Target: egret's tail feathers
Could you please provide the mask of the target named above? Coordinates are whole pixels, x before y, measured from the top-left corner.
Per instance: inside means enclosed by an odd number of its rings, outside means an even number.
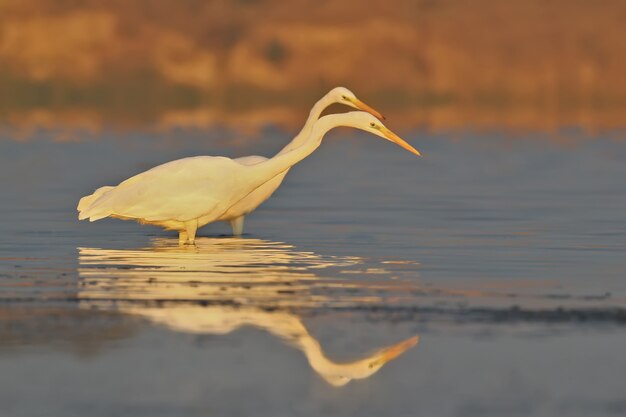
[[[110,216],[110,213],[101,213],[99,214],[93,214],[90,216],[89,217],[89,221],[92,222],[105,218]]]
[[[78,216],[79,220],[84,220],[89,219],[90,223],[110,216],[112,214],[108,212],[102,212],[87,210],[80,212]]]
[[[93,203],[95,202],[103,195],[107,192],[115,188],[116,187],[110,186],[99,187],[93,194],[81,198],[78,204],[77,209],[79,212],[79,220],[84,220],[88,218],[92,221],[95,221],[108,216],[108,214],[104,215],[91,213],[89,209],[90,209]]]
[[[78,204],[77,209],[78,211],[82,211],[86,209],[96,200],[105,193],[111,190],[116,187],[110,186],[104,186],[95,190],[93,194],[81,198]]]

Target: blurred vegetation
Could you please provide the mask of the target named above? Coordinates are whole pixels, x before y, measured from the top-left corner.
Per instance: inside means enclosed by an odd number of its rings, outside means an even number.
[[[316,98],[335,85],[345,85],[376,105],[389,110],[408,112],[402,123],[461,126],[465,124],[506,124],[515,119],[515,125],[544,128],[546,114],[551,115],[550,125],[568,124],[612,128],[624,125],[620,114],[626,105],[626,2],[619,0],[503,0],[371,0],[365,4],[355,0],[295,0],[287,3],[276,0],[183,0],[176,2],[161,0],[0,0],[0,122],[7,124],[33,123],[26,113],[44,109],[52,120],[55,113],[86,108],[97,114],[101,122],[146,124],[161,120],[166,112],[213,108],[228,112],[275,106],[294,108],[294,125]],[[443,116],[417,116],[408,109],[446,111]],[[509,112],[522,112],[506,118],[501,115]]]

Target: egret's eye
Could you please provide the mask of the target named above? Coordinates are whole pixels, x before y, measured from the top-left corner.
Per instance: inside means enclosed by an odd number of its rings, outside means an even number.
[[[376,127],[376,124],[373,122],[371,122],[370,125],[372,127]]]
[[[347,96],[343,95],[342,98],[344,100],[348,100]]]

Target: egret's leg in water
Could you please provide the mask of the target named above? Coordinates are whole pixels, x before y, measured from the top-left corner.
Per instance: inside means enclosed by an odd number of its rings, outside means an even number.
[[[188,235],[186,231],[179,231],[179,244],[185,244],[188,238]]]
[[[197,229],[198,224],[197,219],[196,219],[186,222],[185,221],[185,226],[187,237],[187,243],[190,244],[194,244],[195,242],[195,237]]]
[[[229,221],[230,224],[232,229],[233,235],[237,236],[241,236],[243,234],[244,222],[245,216],[241,216],[239,217]]]

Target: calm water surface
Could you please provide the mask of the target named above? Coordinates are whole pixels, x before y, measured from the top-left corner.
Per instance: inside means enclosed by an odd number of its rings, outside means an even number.
[[[573,130],[564,143],[539,135],[405,133],[405,137],[426,155],[421,159],[366,134],[333,133],[314,154],[293,169],[273,198],[247,219],[245,237],[231,238],[224,224],[202,228],[196,247],[178,247],[176,235],[126,221],[108,220],[90,224],[76,221],[75,207],[78,199],[100,185],[112,184],[162,162],[195,154],[270,155],[289,139],[285,134],[269,128],[246,146],[232,147],[229,132],[179,132],[165,135],[112,133],[85,136],[85,141],[56,142],[45,131],[19,143],[6,130],[0,140],[0,410],[1,416],[146,416],[439,415],[443,416],[568,415],[625,415],[626,409],[626,143],[618,132],[590,137]]]

